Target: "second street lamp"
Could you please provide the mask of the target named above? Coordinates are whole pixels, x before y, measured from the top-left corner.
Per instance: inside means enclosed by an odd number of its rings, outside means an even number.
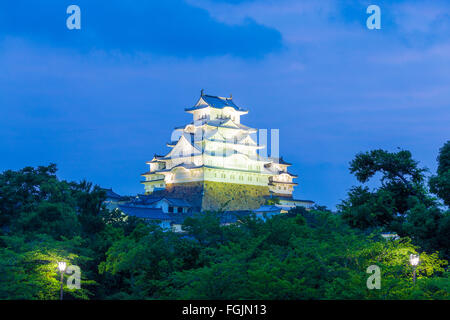
[[[58,268],[60,272],[61,276],[60,287],[60,300],[63,300],[63,278],[66,267],[66,262],[62,261],[63,262],[58,262]]]
[[[410,254],[410,263],[413,267],[413,283],[415,286],[416,278],[416,270],[417,266],[419,263],[419,255]]]

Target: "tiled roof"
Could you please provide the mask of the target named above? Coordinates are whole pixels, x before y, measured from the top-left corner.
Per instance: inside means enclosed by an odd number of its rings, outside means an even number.
[[[190,111],[204,108],[209,106],[214,108],[221,109],[225,107],[231,107],[238,111],[248,111],[244,109],[237,106],[232,100],[232,98],[228,98],[216,96],[208,95],[202,95],[201,98],[206,104],[195,106],[191,108],[186,108],[185,111]]]
[[[158,196],[150,195],[140,194],[131,202],[130,206],[137,205],[143,206],[152,204],[162,199],[162,197]]]
[[[154,220],[169,221],[173,223],[182,224],[184,220],[192,214],[186,213],[165,213],[159,208],[151,208],[142,206],[118,205],[120,210],[127,215],[136,217],[148,220]]]
[[[165,197],[164,199],[166,199],[171,205],[181,207],[191,207],[191,206],[188,202],[183,199],[177,198],[169,198]]]
[[[279,161],[280,164],[289,165],[289,166],[292,165],[292,164],[285,161],[284,160],[282,156],[281,158],[280,156]]]
[[[268,157],[268,161],[269,160],[274,163],[283,164],[281,165],[291,166],[292,164],[285,161],[284,161],[283,157],[278,158],[274,157]]]
[[[163,212],[162,209],[158,208],[153,208],[143,207],[124,205],[119,205],[119,209],[124,213],[127,215],[134,216],[139,218],[155,220],[169,220],[169,218],[166,213]]]
[[[175,168],[182,167],[186,169],[195,169],[200,168],[203,166],[198,166],[193,163],[181,163],[169,169],[165,169],[154,171],[157,172],[168,172]],[[192,154],[189,156],[193,156],[198,154]],[[188,155],[184,156],[187,157],[188,157]]]
[[[311,203],[315,203],[315,202],[311,200],[307,200],[293,199],[292,197],[288,197],[279,195],[275,196],[267,195],[262,197],[266,199],[271,199],[278,198],[279,200],[291,202],[300,202]]]
[[[290,185],[298,185],[297,183],[293,182],[277,181],[271,181],[267,184],[274,186],[273,185],[277,184]]]
[[[274,176],[286,174],[294,178],[296,178],[299,176],[297,175],[296,175],[290,172],[284,171],[278,171],[277,170],[278,174],[274,174]],[[266,167],[270,167],[270,163],[269,165]]]
[[[283,208],[273,205],[264,205],[259,208],[253,211],[256,213],[261,212],[280,212]]]
[[[154,156],[152,160],[150,161],[145,162],[148,164],[158,162],[162,162],[157,159],[159,159],[165,156],[161,155],[154,154]]]
[[[282,199],[280,200],[285,200],[293,202],[300,202],[311,203],[315,203],[315,202],[311,200],[307,200],[293,199]]]
[[[166,199],[171,205],[179,207],[191,207],[191,204],[186,201],[186,200],[178,198],[160,196],[146,195],[140,195],[134,202],[134,204],[143,205],[149,205],[164,199]]]
[[[118,200],[122,198],[121,196],[113,191],[111,187],[110,189],[103,189],[104,192],[105,190],[106,198],[109,199],[116,199]]]

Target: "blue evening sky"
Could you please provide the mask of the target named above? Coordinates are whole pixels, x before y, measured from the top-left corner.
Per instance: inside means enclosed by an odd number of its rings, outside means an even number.
[[[246,0],[184,0],[144,1],[49,0],[33,1],[0,1],[0,171],[57,162],[60,178],[72,180],[86,179],[122,194],[143,193],[140,174],[147,170],[146,162],[156,153],[164,153],[173,128],[191,121],[191,116],[183,111],[195,103],[203,87],[208,94],[227,96],[232,93],[236,104],[251,111],[241,119],[244,124],[257,128],[280,129],[280,151],[286,160],[293,163],[291,170],[299,176],[295,198],[310,199],[333,208],[356,182],[348,171],[348,164],[357,152],[378,148],[395,151],[398,147],[411,150],[414,157],[434,172],[438,150],[449,137],[450,71],[450,1],[432,1]],[[66,25],[66,7],[76,3],[81,9],[81,30],[67,30]],[[371,3],[381,7],[381,30],[368,30],[366,9]]]

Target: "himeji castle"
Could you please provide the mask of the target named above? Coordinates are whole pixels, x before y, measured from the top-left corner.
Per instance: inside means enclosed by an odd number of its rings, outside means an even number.
[[[266,146],[257,142],[258,130],[247,126],[241,123],[241,117],[246,115],[249,111],[236,105],[231,97],[221,97],[204,94],[203,89],[200,97],[193,107],[185,108],[186,112],[192,115],[192,121],[186,125],[176,127],[167,146],[170,150],[164,155],[155,155],[148,163],[149,171],[142,174],[146,198],[161,199],[178,199],[194,210],[255,210],[264,205],[268,197],[278,197],[283,204],[290,206],[300,205],[305,206],[312,205],[312,201],[293,200],[292,196],[294,188],[297,184],[294,180],[297,176],[288,171],[290,164],[284,161],[282,157],[266,155]]]

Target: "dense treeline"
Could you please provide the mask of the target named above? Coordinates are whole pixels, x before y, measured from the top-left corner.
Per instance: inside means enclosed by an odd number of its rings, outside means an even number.
[[[422,249],[429,251],[438,250],[447,260],[450,256],[450,216],[448,208],[450,204],[450,140],[441,148],[438,158],[438,167],[437,174],[432,176],[428,183],[425,175],[427,169],[419,167],[419,163],[413,159],[409,151],[402,150],[394,154],[383,150],[374,150],[370,152],[358,154],[350,164],[350,170],[361,183],[365,183],[376,176],[380,176],[380,187],[370,191],[367,186],[358,186],[351,189],[346,199],[339,206],[343,219],[352,226],[364,230],[375,228],[382,228],[387,231],[395,232],[402,237],[410,237],[416,245],[420,245]]]
[[[186,220],[184,226],[186,233],[180,234],[164,231],[155,225],[148,225],[138,219],[107,210],[102,204],[105,194],[100,188],[84,181],[79,183],[62,181],[56,177],[56,165],[3,172],[0,176],[0,299],[58,299],[59,284],[56,262],[64,260],[81,268],[82,282],[80,290],[65,288],[67,299],[432,299],[448,299],[450,290],[449,274],[446,270],[449,256],[450,220],[448,212],[450,183],[450,141],[440,149],[437,172],[427,181],[425,172],[406,150],[392,153],[381,150],[358,154],[350,165],[350,170],[362,184],[381,176],[379,186],[372,190],[363,185],[352,188],[335,214],[320,206],[308,211],[302,208],[295,208],[285,215],[263,220],[250,216],[233,225],[220,226],[220,212],[202,213]],[[381,271],[381,289],[369,290],[365,284],[369,275],[365,270],[371,265],[377,265]],[[412,282],[412,269],[408,259],[410,253],[421,253],[416,286]],[[401,237],[397,240],[387,240],[381,237],[381,232],[394,232]]]

